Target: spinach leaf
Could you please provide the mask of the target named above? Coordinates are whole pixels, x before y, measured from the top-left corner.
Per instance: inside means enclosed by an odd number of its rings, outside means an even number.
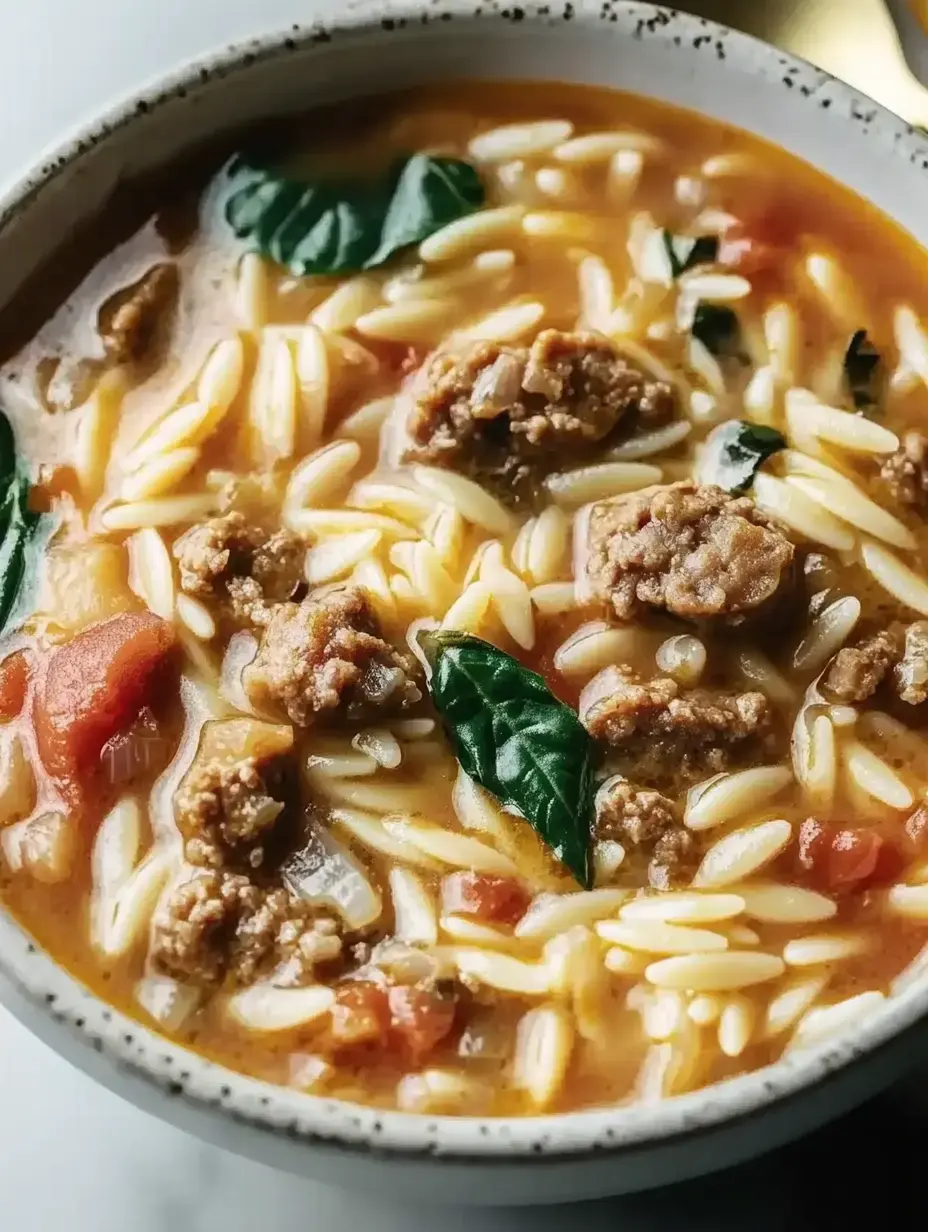
[[[884,368],[880,354],[868,337],[866,330],[860,329],[853,334],[844,357],[843,366],[846,387],[856,409],[864,411],[872,411],[879,405],[884,374]]]
[[[730,492],[741,492],[750,487],[758,469],[769,456],[786,447],[786,440],[778,431],[766,426],[737,420],[723,423],[709,435],[700,454],[698,471],[701,482],[714,484]]]
[[[584,887],[591,885],[590,838],[594,805],[594,744],[574,711],[552,694],[542,678],[491,644],[460,632],[420,634],[420,643],[432,669],[430,685],[432,699],[447,728],[457,759],[465,771],[505,805],[518,811]]]
[[[718,259],[719,241],[717,235],[707,235],[695,237],[680,236],[664,230],[662,234],[673,277],[677,278],[687,270],[702,264],[712,264]]]
[[[475,169],[467,162],[417,153],[397,163],[383,182],[301,182],[237,159],[230,168],[230,193],[225,204],[225,217],[234,234],[297,276],[346,274],[380,266],[399,250],[422,241],[441,227],[480,208],[486,193]]]
[[[0,633],[9,624],[20,608],[28,583],[34,579],[36,559],[53,527],[53,519],[29,508],[30,483],[21,465],[17,460],[13,433],[8,418],[0,410]]]
[[[737,315],[730,308],[718,305],[702,303],[697,306],[691,328],[692,335],[704,344],[713,355],[720,358],[741,356],[741,330]]]

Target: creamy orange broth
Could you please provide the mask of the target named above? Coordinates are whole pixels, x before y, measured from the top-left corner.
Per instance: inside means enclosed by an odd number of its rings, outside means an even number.
[[[810,247],[833,255],[862,294],[869,336],[892,371],[898,363],[891,311],[902,302],[928,320],[924,251],[875,209],[792,156],[730,127],[657,103],[616,92],[545,83],[498,84],[471,82],[411,91],[284,123],[257,138],[283,151],[290,168],[387,166],[394,154],[432,148],[464,158],[472,135],[501,124],[563,116],[578,132],[636,129],[665,144],[662,154],[645,154],[643,175],[630,201],[618,204],[606,194],[601,167],[577,170],[571,210],[596,220],[584,241],[524,236],[489,246],[517,249],[517,260],[502,289],[492,281],[461,290],[456,318],[433,337],[413,339],[412,368],[456,326],[521,296],[544,304],[544,327],[572,330],[579,315],[576,248],[601,256],[613,274],[618,298],[631,272],[626,247],[628,218],[645,210],[670,231],[686,227],[695,213],[672,195],[676,175],[698,175],[705,159],[726,154],[746,156],[749,170],[707,180],[707,206],[773,230],[786,255],[755,278],[750,296],[737,304],[749,350],[762,333],[762,311],[778,299],[792,305],[802,325],[801,383],[814,387],[820,369],[845,337],[796,268],[798,254]],[[17,443],[62,522],[53,551],[72,550],[78,573],[90,545],[113,544],[109,592],[94,594],[93,620],[143,606],[129,586],[125,531],[108,532],[100,518],[117,498],[121,458],[189,390],[210,347],[239,331],[245,343],[245,375],[222,431],[205,441],[195,467],[178,485],[182,492],[203,492],[209,471],[251,471],[246,394],[256,359],[256,335],[240,318],[235,286],[242,248],[222,223],[212,175],[222,162],[222,153],[205,155],[195,173],[162,180],[100,222],[99,234],[52,265],[6,314],[4,337],[45,317],[33,336],[8,357],[0,375],[0,399],[15,428]],[[0,862],[0,889],[5,905],[53,957],[107,1002],[152,1026],[133,993],[147,961],[143,937],[125,957],[106,961],[88,943],[94,815],[86,818],[68,879],[49,886]],[[620,1102],[681,1089],[652,1079],[663,1044],[647,1040],[631,989],[642,976],[613,975],[600,988],[600,1038],[576,1038],[566,1076],[548,1107],[556,1111]],[[883,886],[840,896],[836,920],[802,926],[738,920],[758,932],[755,948],[774,953],[799,934],[852,929],[872,941],[867,953],[830,966],[827,1003],[868,990],[886,991],[924,943],[924,924],[886,915]],[[536,1110],[511,1080],[512,1029],[535,1001],[517,994],[476,989],[470,992],[462,1023],[427,1059],[427,1067],[458,1071],[486,1092],[482,1108],[502,1115]],[[181,294],[176,322],[158,363],[107,374],[95,322],[104,303],[167,255],[180,265]],[[182,1043],[239,1071],[284,1084],[290,1080],[294,1054],[314,1053],[323,1030],[319,1024],[271,1034],[253,1033],[229,1020],[222,997],[212,996],[175,1033]],[[735,656],[739,645],[758,644],[794,686],[796,705],[774,701],[778,756],[788,764],[790,727],[810,675],[791,672],[790,656],[810,618],[798,609],[794,628],[764,632],[706,631],[706,687],[739,687]],[[401,388],[406,343],[371,342],[348,330],[373,356],[371,363],[337,368],[326,413],[325,441],[358,406]],[[74,476],[77,412],[99,380],[123,383],[123,399],[104,435],[110,458],[104,486],[88,498]],[[744,991],[761,1024],[739,1057],[724,1056],[707,1026],[684,1089],[767,1064],[781,1054],[789,1033],[763,1039],[763,1014],[781,979]],[[389,1051],[341,1056],[323,1088],[334,1095],[390,1107],[408,1063]],[[596,607],[538,620],[538,638],[528,653],[497,628],[494,640],[543,674],[554,694],[576,707],[584,680],[564,677],[554,667],[554,651],[576,627],[608,613]],[[67,641],[89,616],[69,586],[50,594],[48,581],[38,588],[39,616],[8,638],[12,649]],[[260,327],[299,326],[342,280],[298,278],[269,265],[267,319]],[[920,858],[904,841],[902,812],[840,789],[826,820],[873,828],[900,851],[899,881]],[[439,827],[460,829],[450,799],[456,766],[449,756],[391,771],[389,785],[414,788]],[[838,564],[841,589],[860,598],[866,618],[877,624],[914,617],[877,586],[859,563]],[[796,782],[760,811],[794,823],[794,841],[763,874],[788,884],[797,874],[795,830],[813,810]],[[889,398],[878,421],[894,431],[924,422],[928,393],[918,382]],[[516,848],[554,891],[574,888],[524,823],[514,822]],[[489,1060],[460,1057],[459,1039],[469,1017],[491,1025],[505,1043]],[[387,860],[353,843],[352,848],[383,895],[384,915],[370,931],[374,940],[392,932]],[[661,617],[643,628],[631,666],[650,675],[657,646],[684,627]],[[696,423],[689,439],[659,458],[666,483],[690,474],[695,446],[714,424]],[[890,747],[886,759],[922,789],[928,782],[928,745],[913,754]],[[869,457],[842,454],[846,472],[882,504],[887,501]],[[645,862],[628,852],[615,883],[635,891],[646,884]],[[386,636],[401,645],[410,619],[429,613],[402,607],[382,620]],[[682,363],[681,342],[673,337],[644,343],[673,370]],[[218,674],[224,646],[219,639],[198,644],[199,670]],[[309,448],[298,429],[294,456],[278,465],[271,484],[279,501],[285,477]],[[919,544],[910,561],[924,567],[928,533],[919,515],[900,514]],[[380,467],[376,442],[366,441],[352,479]],[[167,738],[176,745],[184,719],[179,701],[168,699]],[[894,714],[916,732],[925,725],[924,707],[897,707]],[[486,532],[468,527],[456,580]],[[740,395],[754,365],[734,377],[730,415],[741,415]],[[414,250],[371,276],[379,282],[416,262]],[[505,187],[488,175],[489,206],[509,201]],[[131,790],[144,805],[155,776],[141,776]],[[296,730],[298,749],[311,755],[317,732]],[[510,941],[510,951],[537,962],[539,947]],[[168,545],[185,524],[161,528]],[[101,255],[91,269],[80,268],[87,252]],[[438,878],[426,872],[423,884],[434,893]],[[544,154],[530,161],[533,169],[551,164]],[[721,832],[697,835],[704,848]]]

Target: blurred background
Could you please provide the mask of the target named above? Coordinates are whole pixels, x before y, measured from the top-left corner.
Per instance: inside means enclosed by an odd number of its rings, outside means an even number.
[[[675,6],[746,31],[761,39],[781,46],[835,74],[914,123],[928,124],[928,93],[908,72],[888,8],[894,10],[906,30],[906,40],[918,56],[920,38],[928,39],[928,4],[923,0],[813,0],[696,0]]]
[[[296,21],[311,22],[314,0],[56,0],[0,0],[0,180],[33,160],[38,149],[57,140],[70,125],[202,51]],[[692,0],[674,5],[739,28],[815,62],[915,123],[928,124],[928,95],[908,72],[886,3],[909,25],[911,47],[920,43],[915,13],[928,11],[927,0],[756,0]],[[928,37],[924,35],[924,77],[928,81]]]

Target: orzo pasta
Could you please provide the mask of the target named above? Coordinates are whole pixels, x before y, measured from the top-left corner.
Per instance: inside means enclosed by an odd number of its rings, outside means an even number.
[[[10,344],[0,376],[3,517],[0,521],[0,892],[6,905],[52,955],[115,1006],[234,1069],[306,1090],[421,1113],[532,1114],[680,1094],[813,1045],[883,1004],[928,931],[928,305],[915,246],[865,204],[782,153],[740,133],[660,105],[601,91],[493,83],[411,92],[286,125],[102,220],[97,244],[63,257],[3,320]]]

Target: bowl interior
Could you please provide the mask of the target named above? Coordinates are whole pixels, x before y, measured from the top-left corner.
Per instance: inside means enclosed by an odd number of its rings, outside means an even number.
[[[817,69],[707,22],[643,4],[589,2],[504,8],[451,1],[405,7],[367,2],[320,6],[334,15],[328,24],[272,35],[189,67],[170,82],[153,87],[68,141],[0,202],[0,303],[6,303],[66,236],[97,211],[121,181],[149,174],[218,134],[266,117],[411,84],[457,77],[554,79],[618,87],[696,110],[759,134],[822,168],[890,214],[922,242],[928,241],[928,216],[920,204],[928,165],[928,146],[910,127]],[[769,1069],[650,1108],[632,1107],[492,1123],[380,1113],[273,1087],[235,1075],[161,1039],[102,1004],[39,952],[13,921],[0,912],[0,966],[12,988],[12,1007],[54,1046],[121,1090],[129,1070],[145,1076],[132,1097],[164,1113],[162,1091],[191,1112],[221,1106],[240,1120],[300,1139],[467,1156],[569,1154],[598,1148],[634,1147],[749,1114],[771,1101],[797,1092],[912,1025],[928,1006],[928,984],[917,978],[900,979],[897,995],[852,1037],[782,1061]]]

